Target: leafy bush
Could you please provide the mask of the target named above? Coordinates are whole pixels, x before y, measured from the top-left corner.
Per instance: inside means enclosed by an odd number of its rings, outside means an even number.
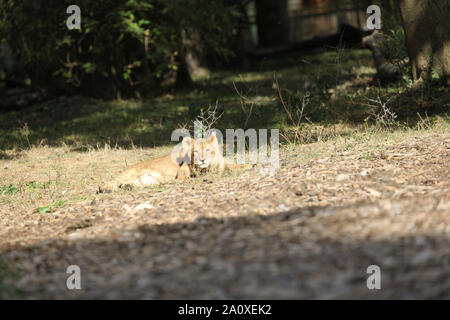
[[[227,58],[233,54],[229,45],[231,37],[235,37],[236,27],[240,13],[233,4],[226,4],[224,0],[213,1],[201,0],[150,1],[146,0],[114,0],[100,1],[80,0],[76,3],[81,9],[81,30],[67,30],[66,21],[69,16],[66,12],[67,7],[73,3],[68,0],[28,0],[18,1],[0,0],[0,38],[5,38],[20,60],[24,62],[26,70],[34,86],[60,89],[81,92],[92,95],[113,96],[120,94],[133,94],[135,90],[146,91],[157,88],[165,75],[178,69],[181,56],[191,50],[214,52],[222,57]]]
[[[386,31],[386,37],[388,45],[389,50],[387,53],[388,55],[387,60],[393,64],[396,68],[403,80],[404,80],[408,83],[412,81],[411,77],[410,68],[408,61],[408,55],[405,42],[405,37],[404,32],[402,28],[394,28]]]

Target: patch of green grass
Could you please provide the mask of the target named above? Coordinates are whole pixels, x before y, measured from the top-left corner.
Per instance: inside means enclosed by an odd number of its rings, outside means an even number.
[[[33,192],[37,189],[48,189],[51,184],[56,182],[53,181],[50,181],[42,183],[40,183],[35,181],[32,181],[25,183],[25,188],[26,192]]]
[[[10,183],[10,184],[2,186],[0,189],[0,194],[3,195],[9,195],[14,194],[18,192],[19,192],[19,188],[12,183]]]
[[[56,200],[52,205],[42,206],[37,207],[35,211],[37,213],[49,213],[53,212],[64,205],[65,201],[61,200]]]
[[[279,83],[283,98],[294,114],[298,112],[303,97],[308,94],[309,99],[298,119],[298,128],[306,138],[302,143],[308,143],[334,137],[326,130],[340,123],[345,123],[357,128],[360,124],[377,125],[367,117],[374,107],[368,106],[368,99],[390,100],[388,107],[398,114],[398,121],[407,126],[416,127],[420,116],[449,113],[450,91],[437,81],[429,81],[417,87],[409,87],[402,81],[381,86],[371,80],[376,71],[373,67],[372,56],[369,50],[355,49],[340,50],[313,50],[301,53],[291,53],[262,59],[247,69],[231,70],[216,72],[206,79],[197,79],[193,90],[165,95],[147,100],[123,100],[107,101],[78,97],[62,97],[34,105],[22,110],[15,110],[0,114],[0,150],[25,149],[35,146],[69,146],[71,150],[86,151],[106,146],[131,149],[136,146],[151,147],[171,144],[170,137],[173,130],[191,123],[202,109],[218,101],[219,111],[223,115],[216,124],[216,129],[237,128],[268,128],[280,129],[287,136],[292,133],[293,126],[280,101],[274,82],[275,77]],[[15,185],[0,190],[7,193],[14,192]],[[29,190],[39,190],[43,185],[28,185]],[[353,133],[346,131],[339,134],[347,135]]]
[[[35,181],[31,181],[23,184],[21,183],[17,184],[11,183],[4,185],[0,187],[0,195],[12,195],[21,192],[26,192],[31,193],[36,191],[36,189],[48,189],[50,185],[54,184],[55,182],[54,181],[50,181],[42,183],[40,183]]]
[[[328,97],[327,90],[338,82],[347,66],[360,65],[359,59],[370,62],[370,52],[360,51],[345,51],[340,61],[340,65],[336,63],[336,52],[320,51],[312,51],[305,54],[291,54],[263,60],[247,70],[224,71],[213,73],[210,78],[196,81],[196,89],[186,92],[180,92],[175,95],[168,95],[144,101],[130,100],[104,101],[79,97],[71,98],[62,97],[54,100],[36,104],[24,110],[15,110],[0,114],[0,150],[7,150],[15,148],[23,149],[40,145],[58,146],[63,143],[81,150],[87,150],[89,146],[106,145],[129,148],[134,145],[148,147],[170,144],[170,133],[182,124],[188,123],[197,116],[201,108],[206,108],[217,101],[224,114],[217,124],[217,129],[230,128],[242,128],[246,120],[246,114],[241,105],[241,101],[233,86],[233,81],[251,101],[257,102],[249,117],[247,127],[261,128],[278,127],[286,119],[273,86],[274,74],[279,80],[282,88],[293,92],[309,90],[314,93],[311,110],[321,115],[320,102]]]

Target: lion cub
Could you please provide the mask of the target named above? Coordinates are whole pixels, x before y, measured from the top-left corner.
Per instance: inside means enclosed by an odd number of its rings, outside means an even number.
[[[119,188],[132,189],[136,187],[143,187],[163,184],[177,179],[186,180],[198,173],[210,171],[214,171],[218,172],[226,170],[241,169],[250,169],[253,165],[229,163],[222,155],[216,136],[214,131],[208,139],[194,139],[187,137],[183,138],[181,149],[177,152],[175,157],[171,155],[142,162],[128,168],[115,179],[104,186],[100,187],[98,192],[101,193],[114,191]]]

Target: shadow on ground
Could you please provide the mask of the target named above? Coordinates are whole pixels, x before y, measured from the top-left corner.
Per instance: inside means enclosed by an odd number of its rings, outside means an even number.
[[[45,240],[33,246],[11,248],[1,254],[0,259],[21,272],[21,280],[15,283],[24,293],[24,298],[189,299],[302,299],[347,298],[370,299],[389,298],[408,299],[415,298],[448,299],[450,290],[450,236],[436,228],[430,228],[425,215],[432,215],[434,222],[439,223],[445,209],[437,196],[426,196],[339,208],[303,208],[268,216],[255,215],[220,219],[200,218],[189,223],[153,225],[142,225],[135,229],[124,231],[121,237],[109,241],[89,240]],[[69,291],[66,287],[66,268],[70,265],[79,265],[82,273],[82,291]],[[381,290],[368,290],[366,283],[369,276],[367,269],[371,264],[381,267]],[[412,232],[402,233],[408,228],[406,222],[398,223],[398,214],[410,217],[425,216]]]

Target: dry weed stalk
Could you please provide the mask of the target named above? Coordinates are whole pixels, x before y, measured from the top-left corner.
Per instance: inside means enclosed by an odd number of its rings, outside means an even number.
[[[248,98],[241,93],[238,89],[234,81],[233,80],[233,85],[236,92],[240,98],[241,106],[241,107],[243,111],[246,116],[246,119],[243,126],[244,130],[247,128],[247,125],[251,115],[252,114],[255,103],[255,100],[251,99]],[[248,108],[248,112],[246,109],[247,106],[249,106]]]
[[[427,113],[425,111],[425,119],[421,116],[419,112],[417,112],[417,116],[419,117],[420,121],[417,122],[417,125],[416,125],[419,130],[431,130],[432,128],[432,124],[429,118]]]
[[[31,149],[31,144],[29,139],[30,133],[29,126],[28,128],[28,123],[25,122],[21,128],[20,129],[20,133],[22,137],[24,137],[27,142],[29,148]]]
[[[397,114],[390,109],[387,105],[394,96],[389,97],[385,102],[382,101],[378,94],[377,99],[372,99],[368,98],[369,103],[364,104],[372,108],[368,111],[369,115],[368,119],[369,118],[373,119],[377,125],[390,129],[397,125],[397,120],[396,122]]]
[[[199,115],[193,120],[191,124],[188,122],[178,124],[179,128],[188,130],[193,133],[194,138],[196,133],[194,128],[200,128],[201,130],[200,134],[202,135],[206,132],[214,127],[214,126],[223,115],[224,112],[219,113],[218,106],[218,101],[216,101],[215,105],[209,105],[206,110],[202,108]]]

